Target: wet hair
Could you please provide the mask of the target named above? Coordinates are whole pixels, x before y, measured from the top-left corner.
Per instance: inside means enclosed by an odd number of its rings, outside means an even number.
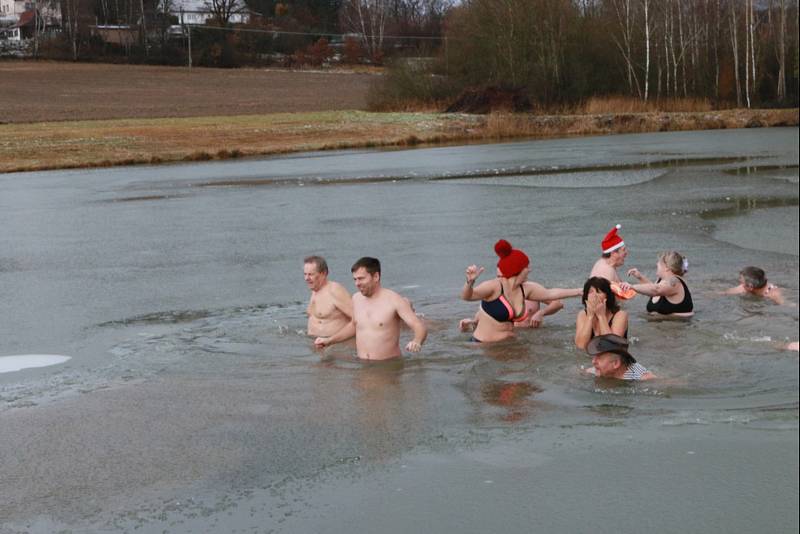
[[[327,262],[323,257],[314,255],[304,258],[304,264],[314,264],[316,268],[317,272],[326,274],[329,272]]]
[[[763,269],[753,266],[749,266],[742,269],[739,274],[741,275],[745,284],[757,289],[764,287],[767,283],[766,273]]]
[[[606,308],[613,313],[619,312],[619,306],[616,301],[616,297],[611,288],[610,283],[607,279],[600,277],[590,277],[585,283],[583,288],[582,301],[584,308],[585,309],[590,289],[594,288],[606,295]]]
[[[618,357],[623,365],[627,368],[628,368],[635,363],[636,363],[636,360],[629,354],[611,353]]]
[[[351,269],[351,272],[354,272],[360,268],[364,268],[369,274],[373,275],[376,273],[381,274],[381,267],[380,262],[377,258],[369,257],[362,257],[354,263]]]
[[[675,251],[666,251],[659,254],[658,258],[670,271],[679,276],[686,274],[686,261],[684,256]]]
[[[602,252],[601,257],[607,259],[611,257],[611,253],[603,253]]]

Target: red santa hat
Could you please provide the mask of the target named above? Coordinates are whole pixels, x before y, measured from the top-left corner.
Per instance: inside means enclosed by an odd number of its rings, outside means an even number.
[[[508,278],[518,274],[529,265],[529,259],[525,253],[518,249],[514,249],[508,241],[501,239],[494,246],[495,251],[500,258],[497,265],[503,277]]]
[[[626,245],[620,235],[616,232],[620,229],[622,225],[618,224],[608,232],[602,241],[601,245],[602,251],[605,254],[610,253]]]

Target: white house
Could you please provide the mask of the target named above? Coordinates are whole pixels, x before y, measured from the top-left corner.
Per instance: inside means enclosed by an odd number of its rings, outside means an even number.
[[[173,0],[172,5],[171,14],[178,18],[178,23],[182,25],[203,25],[213,18],[213,13],[209,7],[209,1],[203,0]],[[230,23],[237,24],[241,24],[249,22],[250,15],[245,6],[243,1],[240,1],[241,10],[231,14]]]
[[[23,14],[27,11],[32,11],[36,7],[44,20],[45,26],[49,27],[56,26],[60,26],[61,19],[60,8],[60,3],[56,1],[52,1],[39,0],[35,2],[32,0],[0,0],[0,26],[12,26],[18,23]]]

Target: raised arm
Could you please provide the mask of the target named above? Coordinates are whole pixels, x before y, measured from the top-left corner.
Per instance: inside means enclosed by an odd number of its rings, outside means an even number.
[[[475,287],[476,280],[485,269],[471,264],[465,271],[466,280],[461,292],[461,297],[463,300],[472,301],[485,299],[489,297],[495,292],[497,280],[489,280],[482,283]]]
[[[415,313],[411,306],[410,302],[399,295],[396,295],[396,311],[401,320],[414,332],[414,338],[405,347],[408,352],[419,352],[427,336],[427,328],[424,323]]]
[[[585,310],[580,311],[576,319],[576,324],[575,345],[581,349],[585,349],[588,343],[593,336],[595,324],[598,330],[597,335],[602,335],[612,333],[612,329],[608,322],[608,312],[604,296],[602,297],[595,293],[590,293],[587,298]]]

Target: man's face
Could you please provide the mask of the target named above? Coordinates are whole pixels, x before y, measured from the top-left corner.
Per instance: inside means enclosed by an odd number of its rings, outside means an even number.
[[[621,360],[620,356],[614,353],[606,352],[593,356],[592,363],[594,367],[596,376],[605,377],[613,377],[621,365]]]
[[[615,265],[619,266],[623,265],[626,258],[628,254],[628,250],[626,246],[623,246],[611,253],[611,256]]]
[[[754,293],[755,289],[753,286],[747,283],[742,275],[740,275],[739,278],[739,282],[748,294],[749,293]]]
[[[374,293],[378,286],[380,279],[380,273],[370,274],[363,266],[354,271],[353,274],[353,279],[356,287],[362,295],[369,297]]]
[[[318,272],[316,264],[312,263],[306,263],[303,270],[305,282],[311,291],[318,291],[324,284],[328,274]]]

